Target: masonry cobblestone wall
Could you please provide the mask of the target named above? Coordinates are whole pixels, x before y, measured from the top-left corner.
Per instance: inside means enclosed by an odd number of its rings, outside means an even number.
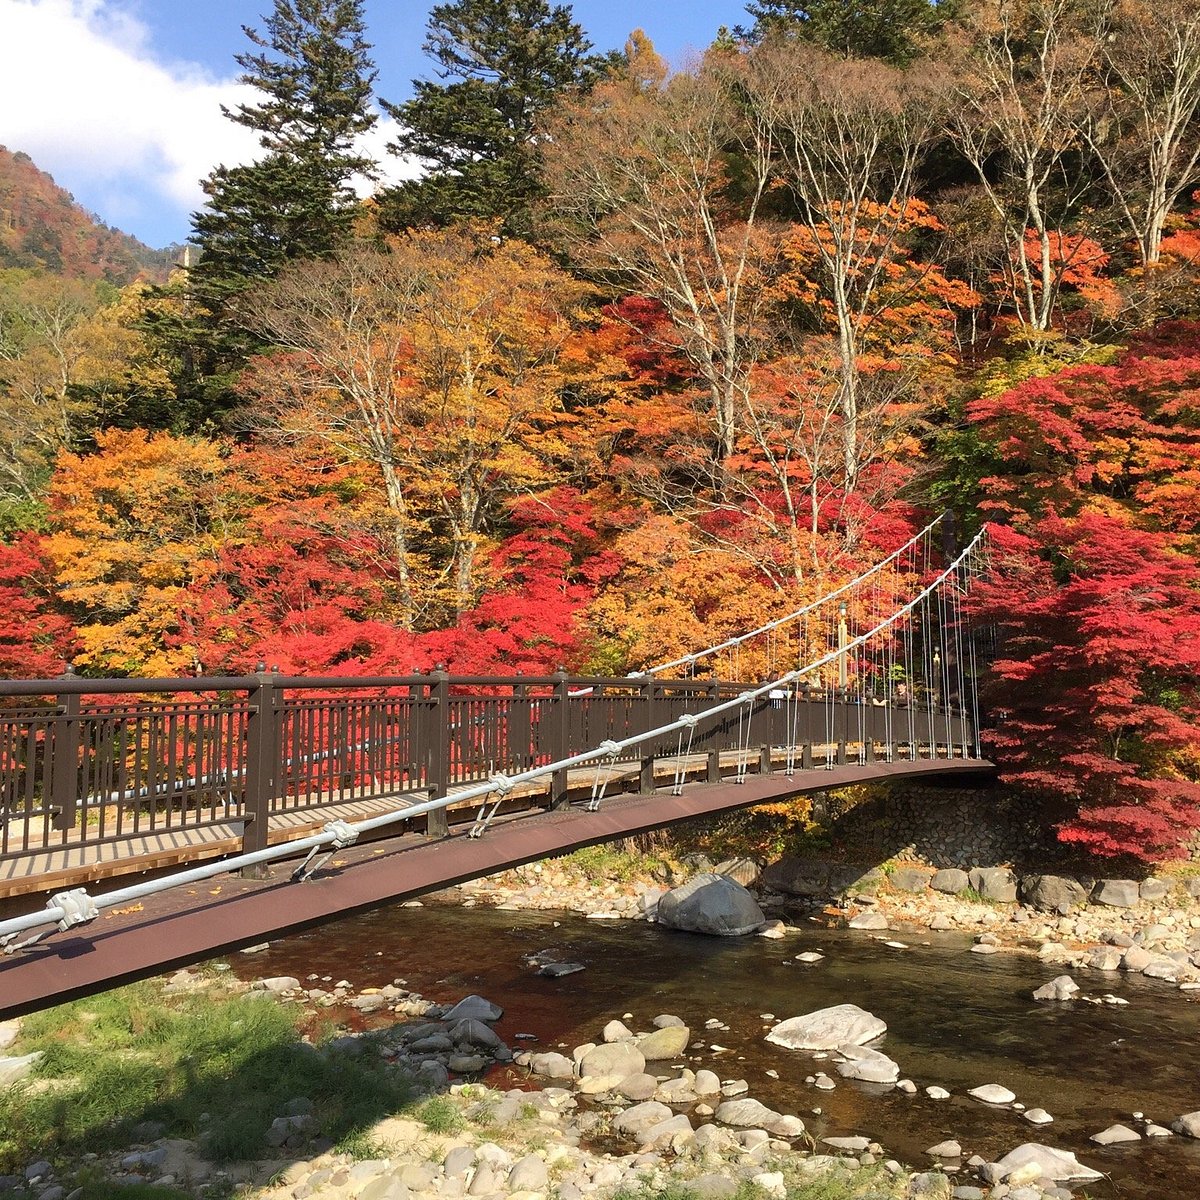
[[[878,861],[894,858],[923,863],[935,868],[1033,864],[1054,848],[1054,833],[1044,822],[1040,808],[1035,803],[997,786],[950,787],[919,784],[894,785],[870,792],[865,800],[828,820],[832,846],[854,859]]]

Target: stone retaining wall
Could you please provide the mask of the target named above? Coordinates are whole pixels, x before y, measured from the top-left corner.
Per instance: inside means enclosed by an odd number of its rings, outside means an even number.
[[[1055,846],[1053,831],[1044,826],[1038,806],[997,785],[970,787],[915,783],[872,790],[867,799],[830,821],[830,839],[838,853],[863,861],[908,860],[936,867],[966,868],[1004,864],[1038,866]]]

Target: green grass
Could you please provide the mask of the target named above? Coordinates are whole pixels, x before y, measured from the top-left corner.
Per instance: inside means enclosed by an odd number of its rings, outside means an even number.
[[[580,849],[562,858],[562,865],[578,871],[596,885],[615,882],[626,883],[651,875],[654,870],[663,866],[663,860],[657,856],[625,851],[601,844]]]
[[[191,1193],[176,1188],[147,1184],[123,1184],[108,1180],[93,1180],[83,1184],[80,1200],[193,1200]]]
[[[374,1054],[324,1054],[301,1041],[296,1024],[303,1012],[272,1000],[215,994],[162,995],[158,985],[149,981],[56,1008],[24,1019],[19,1052],[43,1051],[33,1080],[0,1094],[0,1173],[39,1157],[59,1160],[90,1151],[106,1151],[129,1140],[133,1126],[145,1121],[162,1122],[168,1136],[198,1138],[203,1152],[214,1161],[235,1161],[263,1154],[266,1129],[289,1101],[303,1096],[312,1102],[320,1131],[337,1140],[403,1107],[411,1096],[411,1084]]]
[[[392,1152],[393,1147],[372,1137],[368,1129],[355,1129],[341,1139],[335,1146],[336,1151],[349,1156],[356,1161],[378,1160],[388,1158]]]
[[[426,1101],[417,1112],[418,1119],[434,1134],[447,1135],[456,1133],[463,1128],[463,1117],[457,1106],[446,1096],[435,1096]]]
[[[898,1195],[896,1181],[880,1168],[876,1167],[853,1172],[833,1171],[809,1178],[785,1178],[788,1200],[858,1200],[866,1196]],[[671,1179],[656,1187],[648,1178],[636,1187],[624,1187],[614,1194],[613,1200],[698,1200],[697,1193],[684,1181]],[[732,1200],[763,1200],[764,1193],[748,1181],[742,1181]],[[763,1170],[779,1169],[764,1165]]]

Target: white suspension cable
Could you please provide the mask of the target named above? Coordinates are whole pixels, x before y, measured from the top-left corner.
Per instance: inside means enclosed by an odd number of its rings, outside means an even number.
[[[622,752],[688,728],[691,721],[736,711],[778,688],[792,685],[810,673],[837,663],[840,657],[867,644],[873,638],[911,614],[967,562],[983,543],[987,532],[983,529],[949,566],[918,595],[863,634],[797,670],[793,670],[695,714],[689,714],[661,726],[617,740],[609,740],[595,748],[509,776],[498,775],[453,794],[352,823],[334,822],[320,833],[250,853],[241,854],[160,879],[127,887],[93,898],[82,888],[54,895],[43,910],[0,922],[0,946],[11,952],[16,934],[52,924],[64,930],[94,918],[100,911],[119,907],[175,887],[193,883],[252,866],[263,864],[342,842],[350,835],[357,836],[464,803],[506,793],[519,785],[538,781],[556,772],[615,758]],[[598,782],[589,808],[598,807],[608,781]],[[933,736],[933,710],[930,704],[930,725]],[[936,743],[930,749],[936,758]]]
[[[681,666],[694,670],[696,661],[727,649],[730,653],[731,676],[736,677],[734,653],[741,645],[759,635],[777,630],[814,611],[824,604],[834,600],[874,577],[931,534],[932,530],[950,515],[946,511],[936,518],[899,548],[854,579],[804,606],[736,637],[649,668],[639,674],[651,676]]]

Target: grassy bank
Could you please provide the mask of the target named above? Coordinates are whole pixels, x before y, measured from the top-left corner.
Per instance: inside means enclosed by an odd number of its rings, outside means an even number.
[[[0,1094],[0,1173],[18,1170],[39,1157],[58,1163],[89,1151],[101,1152],[132,1141],[149,1126],[160,1136],[196,1139],[206,1156],[217,1162],[252,1158],[264,1154],[267,1129],[289,1106],[310,1112],[316,1129],[336,1144],[407,1104],[412,1096],[407,1080],[375,1053],[328,1052],[321,1036],[301,1041],[304,1010],[258,993],[230,994],[220,984],[177,995],[165,994],[160,983],[144,982],[27,1017],[12,1053],[43,1052],[32,1078]]]

